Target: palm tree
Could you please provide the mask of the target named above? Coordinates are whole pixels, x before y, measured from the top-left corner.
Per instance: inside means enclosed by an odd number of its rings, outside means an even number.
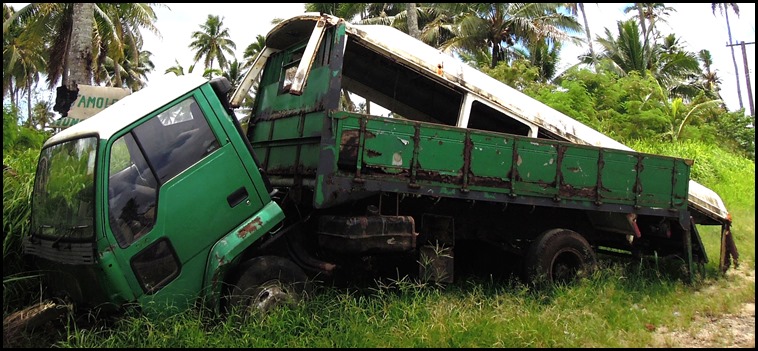
[[[213,69],[214,61],[217,61],[221,70],[227,68],[228,62],[225,53],[234,57],[234,49],[236,49],[236,44],[230,38],[228,29],[224,27],[223,20],[218,16],[208,15],[206,22],[200,25],[201,30],[192,33],[193,40],[188,47],[196,51],[194,59],[196,64],[202,57],[206,69]]]
[[[260,52],[264,49],[265,45],[265,36],[259,34],[256,36],[256,40],[247,46],[243,53],[243,57],[244,63],[242,66],[243,70],[249,68],[254,62]]]
[[[59,81],[66,87],[73,81],[84,84],[91,84],[92,73],[105,63],[105,57],[110,56],[118,65],[122,62],[120,55],[124,55],[123,44],[141,45],[140,28],[146,28],[158,34],[153,24],[155,17],[151,6],[161,6],[160,4],[134,3],[88,3],[82,4],[60,3],[30,3],[15,13],[13,18],[4,22],[4,37],[6,32],[7,22],[28,22],[33,25],[30,29],[38,36],[46,39],[47,65],[45,72],[47,76],[48,88],[53,88]]]
[[[173,73],[177,76],[185,75],[184,67],[175,59],[176,65],[172,66],[167,69],[166,68],[165,74],[172,73]],[[194,71],[195,64],[193,64],[189,66],[189,68],[186,74],[190,74]]]
[[[93,68],[92,45],[94,18],[94,3],[73,3],[71,19],[73,24],[70,38],[71,42],[67,49],[67,56],[69,59],[69,79],[63,83],[71,91],[78,90],[77,84],[81,84],[92,85]]]
[[[235,59],[229,66],[227,70],[220,75],[224,77],[231,83],[232,87],[231,91],[234,91],[244,77],[244,73],[243,68],[239,61]]]
[[[137,56],[130,52],[134,49],[130,46],[126,46],[124,50],[128,51],[122,56],[122,61],[119,65],[110,57],[105,57],[105,63],[97,68],[95,75],[95,82],[100,83],[105,83],[106,86],[121,87],[128,88],[133,91],[137,91],[145,87],[147,80],[147,73],[154,70],[155,66],[151,59],[152,53],[146,50],[140,51]],[[132,61],[135,56],[138,58],[133,62]]]
[[[530,43],[526,51],[526,57],[532,66],[537,68],[542,82],[547,82],[552,80],[556,74],[560,52],[562,46],[561,42],[556,42],[551,45],[545,40],[534,42],[535,43]]]
[[[4,20],[3,51],[3,96],[9,96],[13,105],[18,106],[19,95],[26,92],[28,97],[27,110],[27,120],[32,114],[33,88],[39,81],[41,73],[44,69],[45,63],[44,54],[44,43],[41,37],[34,35],[30,28],[33,24],[26,22],[12,22],[6,21],[13,17],[13,9],[3,4]]]
[[[624,21],[617,21],[618,38],[606,27],[604,38],[598,37],[597,41],[603,51],[597,55],[601,59],[605,58],[609,59],[613,62],[617,74],[624,74],[633,71],[638,71],[643,77],[652,67],[652,54],[650,46],[645,44],[641,39],[641,35],[635,21],[631,19]]]
[[[376,24],[387,25],[409,34],[429,45],[438,48],[446,50],[450,48],[442,48],[443,44],[454,37],[455,25],[454,20],[455,18],[450,11],[449,6],[439,6],[439,4],[418,4],[415,7],[415,12],[416,17],[414,26],[414,20],[408,15],[411,13],[409,4],[404,4],[408,7],[395,13],[394,9],[400,9],[396,6],[391,7],[393,15],[384,10],[374,17],[366,17],[356,22],[362,24]],[[420,29],[416,37],[411,33],[412,27]]]
[[[634,3],[624,8],[624,13],[635,12],[638,14],[632,17],[637,18],[639,21],[642,31],[643,38],[649,38],[650,41],[657,41],[657,34],[655,31],[655,26],[658,21],[666,22],[664,16],[668,16],[671,11],[677,11],[673,8],[667,6],[663,3]]]
[[[694,90],[688,89],[691,85],[685,81],[696,79],[700,72],[699,63],[695,54],[685,50],[678,37],[673,33],[666,36],[661,44],[657,45],[652,57],[653,61],[652,73],[661,84],[668,89],[671,94],[675,96],[691,99],[697,96],[701,89]]]
[[[159,36],[159,32],[153,24],[157,18],[151,5],[144,3],[132,3],[128,5],[119,3],[105,3],[97,6],[105,15],[95,17],[97,23],[98,35],[101,39],[96,62],[96,66],[102,66],[107,58],[112,59],[112,64],[119,69],[113,69],[114,86],[124,86],[122,79],[122,74],[128,74],[127,70],[120,66],[126,65],[139,66],[140,54],[143,42],[140,28],[145,28]],[[144,82],[130,84],[142,87]],[[110,19],[120,19],[115,22]],[[127,78],[123,79],[135,79],[135,77]]]
[[[669,130],[663,134],[664,137],[668,137],[671,141],[675,142],[682,139],[685,127],[691,123],[697,112],[709,106],[716,106],[722,101],[717,99],[711,99],[697,103],[691,107],[688,111],[686,111],[687,107],[681,98],[677,97],[670,102],[666,99],[664,99],[666,108],[665,112],[669,120]]]
[[[52,107],[48,101],[39,101],[34,105],[33,112],[32,116],[28,120],[29,126],[41,130],[45,130],[48,126],[55,116],[52,112]]]
[[[408,3],[407,6],[406,12],[408,31],[409,35],[419,40],[420,36],[418,18],[418,12],[417,8],[416,3]]]
[[[375,16],[368,14],[372,13],[378,16],[380,12],[377,12],[377,4],[359,3],[305,3],[305,11],[310,12],[318,12],[330,14],[344,19],[350,21],[359,16],[362,19]]]
[[[699,78],[700,83],[699,84],[709,97],[721,99],[720,92],[720,88],[721,80],[716,71],[712,68],[713,62],[710,52],[705,49],[698,52],[698,58],[703,67],[702,72]]]
[[[719,9],[721,13],[725,16],[727,26],[729,43],[734,67],[735,74],[735,78],[737,83],[737,92],[739,103],[740,109],[744,108],[742,101],[741,87],[738,68],[734,52],[734,48],[733,44],[730,24],[728,14],[728,10],[730,7],[739,18],[739,6],[735,3],[712,3],[712,11],[715,16],[715,10]]]
[[[699,67],[696,57],[692,53],[684,51],[675,35],[671,34],[665,38],[662,44],[650,43],[645,42],[634,19],[617,22],[618,36],[614,36],[606,27],[605,37],[597,40],[603,50],[597,57],[601,59],[610,59],[617,74],[624,75],[634,71],[639,72],[643,77],[649,73],[653,75],[659,83],[666,88],[670,95],[693,97],[684,86],[683,81],[692,78],[697,74]]]
[[[136,64],[130,61],[126,61],[124,68],[127,74],[127,78],[124,79],[124,86],[130,88],[133,92],[144,88],[148,80],[147,74],[155,69],[155,64],[151,61],[152,53],[147,50],[139,50],[138,60]]]
[[[557,3],[476,3],[470,4],[456,3],[445,5],[451,7],[452,13],[463,13],[456,21],[457,25],[456,37],[448,41],[446,45],[451,45],[464,50],[471,50],[476,51],[484,45],[489,47],[492,55],[491,68],[495,67],[500,60],[508,61],[509,49],[518,43],[523,45],[546,38],[549,42],[567,40],[579,41],[566,31],[580,31],[581,27],[574,17],[561,13],[557,9],[563,4]]]
[[[166,69],[165,74],[173,73],[177,76],[185,75],[184,67],[175,59],[176,65],[173,66]],[[203,71],[202,76],[209,79],[214,75],[219,76],[223,75],[223,70],[211,68],[207,68]],[[186,74],[192,74],[196,65],[197,64],[193,64],[188,67]]]
[[[230,82],[232,88],[228,94],[230,98],[231,96],[243,80],[245,75],[245,71],[242,63],[235,59],[229,66],[229,68],[220,75],[224,77]],[[246,99],[242,102],[241,106],[252,106],[252,97],[250,94],[254,89],[248,90],[248,95]]]
[[[579,12],[581,12],[584,24],[584,31],[586,35],[588,47],[589,47],[589,57],[593,67],[596,61],[596,57],[593,46],[592,40],[591,31],[589,27],[587,16],[584,7],[584,3],[566,3],[566,7],[568,8],[570,13],[574,16],[577,16]]]

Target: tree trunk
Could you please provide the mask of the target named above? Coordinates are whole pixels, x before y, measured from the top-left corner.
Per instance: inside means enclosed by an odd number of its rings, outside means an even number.
[[[646,43],[647,41],[647,32],[645,20],[646,16],[645,16],[643,8],[642,3],[635,3],[636,6],[638,11],[640,23],[641,24],[642,34],[645,41]]]
[[[734,52],[734,48],[733,44],[732,39],[730,24],[728,16],[728,10],[726,7],[727,4],[725,4],[724,13],[727,24],[728,36],[731,54],[733,61],[734,68],[735,72],[735,76],[737,84],[737,92],[740,109],[743,109],[744,107],[742,102],[741,87],[738,68]]]
[[[118,87],[122,87],[123,85],[123,81],[121,77],[121,72],[122,66],[114,60],[114,76],[112,82],[108,82],[113,86]]]
[[[577,3],[577,4],[579,8],[582,13],[587,40],[588,45],[593,67],[595,67],[596,59],[596,58],[593,47],[592,40],[591,32],[589,27],[587,18],[583,3]]]
[[[420,32],[418,26],[418,14],[417,10],[416,3],[408,3],[406,9],[408,30],[410,35],[416,39],[420,39]]]
[[[502,56],[501,55],[502,48],[496,43],[493,40],[492,45],[492,57],[490,65],[490,68],[495,68],[500,60]]]
[[[94,3],[73,3],[72,19],[73,23],[72,29],[71,42],[68,53],[69,63],[68,69],[69,73],[68,82],[64,82],[69,90],[76,90],[78,84],[92,85],[92,64],[93,60],[92,51],[92,42],[94,19]]]
[[[33,106],[32,97],[32,93],[31,80],[28,76],[27,79],[27,90],[28,94],[27,111],[27,121],[30,127],[35,128],[32,113],[32,104]]]

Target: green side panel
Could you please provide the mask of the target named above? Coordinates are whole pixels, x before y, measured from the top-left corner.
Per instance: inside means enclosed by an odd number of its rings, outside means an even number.
[[[635,154],[616,152],[607,149],[603,151],[603,166],[601,172],[601,182],[600,197],[606,202],[633,205],[636,197],[635,191],[636,177],[636,167],[637,159]]]
[[[314,173],[318,165],[318,157],[320,137],[323,126],[323,112],[318,112],[305,115],[288,116],[266,121],[259,121],[252,129],[252,138],[251,143],[262,164],[266,166],[266,171],[270,174],[293,174],[297,168],[301,172]]]
[[[293,166],[296,164],[299,118],[282,118],[273,121],[273,131],[270,142],[275,142],[276,147],[271,147],[266,161],[267,171],[272,174],[289,173],[293,173]]]
[[[640,179],[641,195],[638,200],[638,205],[643,206],[667,208],[673,206],[674,192],[674,185],[681,175],[671,171],[676,169],[678,161],[675,159],[663,158],[647,155],[642,158],[642,168],[640,174]]]
[[[280,82],[277,75],[275,80],[261,86],[259,92],[261,100],[256,111],[293,111],[312,110],[314,106],[318,106],[321,101],[328,90],[328,85],[331,78],[331,72],[327,66],[313,68],[310,72],[302,95],[294,95],[287,93],[280,93]],[[267,63],[267,67],[275,67],[277,58],[274,58],[272,62]]]
[[[578,199],[595,198],[597,195],[598,167],[599,149],[579,147],[566,147],[564,150],[560,168],[562,180],[560,190],[560,198],[580,200]]]
[[[672,197],[673,207],[684,209],[689,205],[689,199],[688,194],[691,169],[691,161],[686,161],[682,159],[675,159],[675,177]]]
[[[419,134],[418,165],[419,168],[418,175],[419,180],[425,179],[442,182],[447,184],[460,186],[462,182],[464,159],[464,140],[465,134],[462,134],[460,130],[453,130],[439,126],[428,128],[420,128]]]
[[[397,174],[409,170],[413,159],[413,151],[415,146],[414,139],[414,134],[415,130],[413,124],[395,123],[389,119],[368,119],[366,123],[366,130],[362,153],[363,161],[368,169],[375,169],[392,174]]]
[[[535,140],[523,139],[518,139],[515,144],[517,156],[516,157],[516,166],[517,174],[514,189],[517,193],[551,197],[557,194],[557,190],[555,185],[558,161],[558,156],[556,144]]]
[[[319,159],[321,132],[322,134],[324,119],[324,112],[318,112],[306,115],[303,125],[302,139],[308,139],[302,141],[308,141],[301,144],[299,160],[302,173],[315,174],[318,167]]]
[[[470,160],[470,168],[472,189],[480,185],[484,186],[489,185],[495,186],[495,191],[501,190],[505,193],[507,189],[502,188],[512,179],[510,175],[513,162],[513,147],[514,139],[506,135],[494,135],[470,132],[470,137],[472,144]]]
[[[550,198],[556,201],[586,202],[588,207],[604,204],[637,205],[652,208],[686,208],[689,172],[690,168],[685,160],[611,149],[605,149],[544,139],[537,139],[499,133],[491,133],[425,123],[339,112],[333,116],[331,126],[335,134],[336,145],[322,145],[322,157],[336,157],[336,165],[323,164],[317,177],[317,192],[321,200],[336,196],[345,201],[351,198],[333,179],[356,179],[380,181],[373,187],[395,192],[400,184],[406,183],[408,191],[427,192],[425,186],[443,187],[435,190],[437,194],[455,197],[468,197],[471,191],[484,193],[482,197],[496,199],[495,194],[511,194],[528,197]],[[361,191],[360,186],[353,186],[350,191]]]
[[[304,122],[303,133],[303,137],[320,137],[323,129],[324,113],[322,112],[313,113],[307,114]]]
[[[257,157],[262,166],[267,164],[267,160],[268,156],[266,152],[266,148],[261,144],[256,141],[264,141],[269,139],[269,136],[273,127],[273,121],[259,121],[253,126],[249,126],[250,130],[248,131],[250,138],[250,142]]]

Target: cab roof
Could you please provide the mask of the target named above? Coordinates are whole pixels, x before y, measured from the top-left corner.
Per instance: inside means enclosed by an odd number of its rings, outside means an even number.
[[[141,118],[159,109],[185,94],[208,82],[206,78],[194,75],[183,75],[181,76],[168,76],[163,80],[150,85],[123,98],[95,115],[57,133],[50,138],[44,143],[45,147],[71,138],[75,138],[87,135],[97,135],[101,139],[108,139],[115,133]]]

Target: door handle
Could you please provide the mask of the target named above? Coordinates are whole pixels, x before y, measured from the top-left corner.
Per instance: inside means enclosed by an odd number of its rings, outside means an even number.
[[[243,186],[236,190],[227,197],[227,201],[232,208],[236,206],[248,198],[248,193],[245,187]]]

